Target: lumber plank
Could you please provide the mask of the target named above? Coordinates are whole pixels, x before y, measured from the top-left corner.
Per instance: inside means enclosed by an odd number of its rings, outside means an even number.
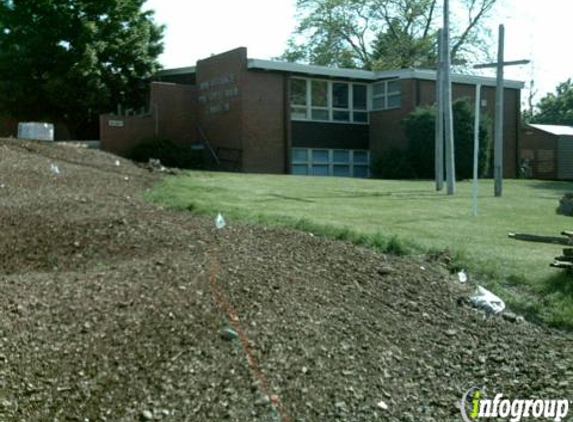
[[[573,263],[569,262],[553,262],[555,263],[551,264],[551,267],[564,269],[573,270]]]
[[[573,245],[573,238],[570,239],[568,238],[549,236],[542,236],[529,234],[525,234],[509,233],[508,237],[517,240],[533,242],[553,244],[566,245]]]

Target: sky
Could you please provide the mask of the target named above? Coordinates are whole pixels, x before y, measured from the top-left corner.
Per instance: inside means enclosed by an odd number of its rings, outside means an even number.
[[[295,0],[148,0],[145,7],[154,10],[156,21],[166,25],[165,50],[160,60],[165,68],[181,67],[194,65],[197,60],[241,46],[247,47],[250,58],[268,59],[279,56],[284,50],[288,39],[296,25],[296,15]],[[524,81],[528,84],[533,79],[535,83],[535,102],[549,92],[553,92],[557,84],[573,77],[573,55],[569,46],[571,30],[573,11],[573,0],[499,0],[498,6],[486,24],[496,38],[498,24],[505,24],[506,40],[506,60],[530,59],[532,64],[506,68],[506,78]],[[522,96],[525,102],[529,94],[527,88]],[[494,71],[487,71],[492,76]]]

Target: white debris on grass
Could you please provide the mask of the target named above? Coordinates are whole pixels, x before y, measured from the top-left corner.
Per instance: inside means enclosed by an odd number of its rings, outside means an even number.
[[[50,169],[53,174],[59,175],[60,174],[60,170],[58,166],[56,164],[52,163],[51,162]]]
[[[388,410],[389,408],[387,404],[383,401],[381,401],[377,403],[377,407],[383,410]]]
[[[121,163],[120,160],[115,160],[115,165],[116,167],[120,167]]]
[[[219,212],[215,220],[215,224],[216,228],[220,230],[224,228],[226,225],[226,224],[225,220],[221,214]]]
[[[466,283],[468,280],[468,276],[466,272],[462,269],[459,273],[458,271],[458,278],[461,283]]]
[[[501,312],[505,309],[505,305],[504,301],[494,294],[486,289],[480,286],[478,286],[475,293],[470,299],[473,305],[478,308],[485,310],[488,314],[492,313],[497,314]]]

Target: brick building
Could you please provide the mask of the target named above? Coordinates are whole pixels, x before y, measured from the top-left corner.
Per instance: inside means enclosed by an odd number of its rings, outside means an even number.
[[[165,136],[183,144],[206,144],[220,160],[222,168],[248,172],[368,177],[370,160],[388,148],[405,148],[407,143],[401,121],[417,107],[435,103],[435,71],[407,69],[376,72],[360,70],[331,68],[248,58],[245,47],[197,61],[197,66],[161,71],[152,85],[149,114],[140,116],[123,116],[103,115],[100,120],[102,148],[122,155],[148,135]],[[506,177],[516,176],[519,149],[520,93],[523,83],[505,80],[504,171]],[[482,85],[482,112],[493,117],[495,106],[495,79],[468,75],[452,75],[454,99],[466,98],[473,103],[476,85]]]

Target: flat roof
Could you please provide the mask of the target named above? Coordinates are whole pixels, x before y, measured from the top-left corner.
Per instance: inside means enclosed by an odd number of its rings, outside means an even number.
[[[539,130],[555,135],[560,136],[564,135],[569,136],[573,136],[573,127],[564,125],[557,125],[535,124],[528,124],[528,126],[532,127]]]
[[[335,68],[331,67],[276,61],[272,60],[248,59],[248,69],[282,72],[311,76],[350,79],[371,82],[388,79],[414,79],[436,81],[436,70],[420,69],[403,69],[379,71],[369,71],[358,69]],[[452,82],[461,84],[493,86],[496,86],[496,78],[465,74],[452,74]],[[165,69],[157,72],[157,76],[172,76],[196,73],[196,67],[193,66],[170,69]],[[523,89],[525,85],[522,81],[511,80],[505,79],[504,84],[505,88]]]
[[[364,70],[339,68],[303,64],[270,60],[252,59],[248,59],[248,69],[255,69],[293,73],[318,76],[325,76],[339,78],[357,79],[369,81],[374,81],[377,79],[374,72]]]
[[[189,74],[195,74],[196,72],[196,66],[189,66],[187,67],[182,67],[178,68],[168,69],[161,70],[156,73],[156,75],[161,76],[171,76]]]
[[[370,71],[355,69],[349,69],[284,62],[270,60],[252,59],[248,59],[248,69],[257,69],[261,70],[285,72],[306,75],[353,79],[368,81],[373,82],[378,80],[391,79],[405,79],[436,80],[436,71],[424,69],[403,69],[380,71]],[[452,82],[463,84],[477,85],[496,86],[496,78],[465,74],[452,74]],[[504,83],[504,87],[509,88],[520,89],[524,88],[525,82],[505,79]]]

